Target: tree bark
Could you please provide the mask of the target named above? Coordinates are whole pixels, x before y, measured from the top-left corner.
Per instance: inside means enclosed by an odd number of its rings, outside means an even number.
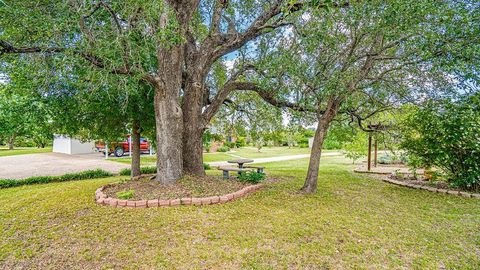
[[[202,114],[202,110],[204,103],[204,80],[207,72],[202,72],[200,68],[196,68],[197,72],[188,76],[184,86],[185,92],[182,109],[183,113],[183,170],[185,174],[204,176],[205,172],[203,165],[203,147],[202,138],[206,125],[204,118]]]
[[[314,193],[317,191],[318,175],[323,144],[328,132],[328,129],[331,123],[337,114],[341,101],[334,98],[330,98],[327,106],[327,110],[317,119],[319,119],[316,130],[312,147],[309,163],[307,175],[306,179],[301,191],[307,193]]]
[[[185,44],[175,44],[171,46],[164,46],[160,43],[157,48],[157,57],[158,67],[155,75],[147,80],[155,87],[155,95],[154,100],[156,131],[157,150],[156,154],[157,158],[157,174],[156,179],[163,184],[172,184],[183,176],[182,142],[183,134],[183,113],[180,104],[180,91],[182,88],[182,78],[185,62]],[[168,5],[175,10],[176,19],[179,25],[177,34],[184,37],[189,30],[192,17],[199,3],[199,0],[193,0],[189,1],[183,0],[179,1],[167,0]],[[168,27],[168,13],[161,16],[159,24],[161,29]]]
[[[197,124],[189,122],[184,123],[183,151],[183,169],[185,174],[195,175],[200,176],[204,176],[205,174],[203,163],[203,146],[202,139],[204,128]]]
[[[179,96],[182,85],[182,76],[183,56],[184,50],[182,45],[177,46],[169,49],[159,48],[157,54],[159,61],[159,67],[157,75],[155,79],[155,92],[154,101],[156,130],[157,152],[157,174],[156,179],[163,184],[172,184],[183,176],[182,144],[183,130],[182,111]]]
[[[16,138],[16,134],[13,134],[8,140],[7,145],[8,143],[8,148],[9,150],[13,150],[14,148],[14,142]]]
[[[141,174],[140,164],[141,166],[140,158],[140,136],[141,138],[140,130],[140,126],[138,121],[134,120],[132,123],[132,132],[131,136],[132,150],[131,172],[131,178],[142,175]]]
[[[322,149],[325,138],[327,134],[329,123],[322,119],[318,122],[317,129],[315,133],[314,139],[311,151],[307,175],[305,182],[301,190],[306,193],[315,193],[317,190],[318,174]]]
[[[182,153],[182,111],[175,97],[162,96],[161,90],[157,90],[155,97],[156,130],[157,150],[157,174],[156,179],[163,184],[173,184],[177,180],[181,178],[183,174],[182,170],[183,166]]]

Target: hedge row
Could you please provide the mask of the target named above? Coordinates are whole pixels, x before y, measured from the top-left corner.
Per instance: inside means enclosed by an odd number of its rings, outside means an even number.
[[[141,174],[155,174],[156,172],[156,167],[141,167]],[[131,169],[129,168],[125,168],[120,171],[119,174],[123,176],[127,176],[131,175]]]
[[[25,185],[42,184],[47,183],[69,181],[74,180],[78,180],[99,178],[108,177],[113,175],[111,173],[100,169],[90,170],[76,173],[71,173],[59,176],[37,176],[31,177],[24,179],[0,179],[0,189]]]
[[[141,167],[141,174],[155,174],[156,172],[156,167],[151,166],[149,167]],[[129,168],[125,168],[120,171],[119,174],[123,176],[127,176],[131,175],[131,169]],[[204,163],[204,169],[206,170],[210,170],[211,168],[209,164]]]

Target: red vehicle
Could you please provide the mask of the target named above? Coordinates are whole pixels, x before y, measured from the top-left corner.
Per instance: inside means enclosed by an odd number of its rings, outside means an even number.
[[[125,141],[117,142],[108,142],[108,155],[112,154],[113,153],[116,157],[120,157],[129,152],[130,151],[129,140],[130,136],[129,135]],[[143,153],[149,153],[150,151],[150,143],[144,138],[140,138],[140,152]],[[96,143],[95,147],[98,152],[106,153],[105,152],[105,143],[101,141],[100,141]]]

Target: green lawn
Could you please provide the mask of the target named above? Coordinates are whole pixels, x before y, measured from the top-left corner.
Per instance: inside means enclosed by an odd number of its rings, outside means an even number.
[[[204,156],[204,162],[225,161],[230,159],[234,159],[236,157],[223,153],[218,152],[216,153],[205,153]],[[155,165],[156,161],[156,157],[154,156],[144,155],[142,156],[141,157],[141,164],[144,166],[151,166]],[[122,163],[129,164],[131,163],[131,158],[126,157],[122,158],[116,158],[112,157],[108,160]]]
[[[173,208],[135,209],[120,209],[97,206],[93,199],[95,190],[102,185],[123,179],[119,177],[29,186],[0,190],[0,269],[24,268],[93,269],[337,269],[480,269],[480,200],[432,193],[400,187],[351,173],[350,161],[335,157],[323,158],[319,179],[319,192],[315,195],[303,195],[296,192],[302,185],[306,170],[307,159],[267,164],[267,174],[280,178],[279,182],[270,184],[264,189],[243,199],[226,204],[202,207],[188,206]]]
[[[28,154],[43,153],[52,152],[52,147],[39,148],[33,147],[19,147],[12,150],[8,150],[10,149],[4,147],[0,147],[0,157],[5,156],[21,155]]]
[[[307,148],[303,148],[273,147],[268,147],[262,148],[260,153],[256,148],[250,147],[245,147],[237,149],[232,149],[232,151],[225,153],[220,152],[212,153],[204,153],[204,162],[210,162],[225,161],[233,159],[238,159],[238,157],[249,158],[261,158],[292,155],[309,154],[311,149]],[[156,157],[154,156],[145,156],[145,155],[141,157],[141,161],[142,165],[146,166],[155,165]],[[110,160],[123,163],[130,164],[131,160],[130,158],[110,158]],[[325,150],[323,151],[327,152],[330,150]]]
[[[244,147],[237,149],[232,149],[232,154],[234,154],[246,158],[262,158],[278,156],[296,155],[305,154],[310,154],[310,148],[302,148],[294,147],[290,148],[286,147],[264,147],[258,153],[258,149],[253,147]]]

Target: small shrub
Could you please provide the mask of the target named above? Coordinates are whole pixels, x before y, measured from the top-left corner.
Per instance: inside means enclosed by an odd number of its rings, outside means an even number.
[[[264,173],[252,172],[247,172],[245,173],[241,173],[239,176],[239,181],[243,182],[252,183],[258,183],[265,179],[265,175]]]
[[[393,162],[393,160],[391,156],[389,155],[384,155],[379,157],[378,158],[378,163],[381,164],[392,164]]]
[[[99,169],[95,170],[90,170],[76,173],[72,173],[59,176],[36,176],[24,179],[14,180],[16,179],[0,179],[0,188],[6,188],[20,186],[24,185],[41,184],[55,182],[61,182],[75,180],[79,180],[100,178],[112,176],[112,174],[106,171]]]
[[[308,143],[304,144],[306,143],[302,143],[298,144],[299,148],[308,148],[309,147]]]
[[[204,170],[210,170],[211,168],[211,166],[209,164],[205,163],[203,163]]]
[[[393,174],[393,176],[397,179],[404,179],[404,177],[403,173],[401,173],[399,169],[395,170],[394,170],[392,174]]]
[[[225,142],[224,145],[225,146],[231,149],[231,148],[235,148],[236,146],[235,142]]]
[[[117,198],[126,200],[130,199],[134,197],[134,190],[129,190],[127,191],[121,191],[116,193],[117,197]]]
[[[235,145],[237,148],[244,147],[246,145],[246,141],[245,137],[238,137],[235,143]]]
[[[230,151],[230,148],[227,146],[225,145],[220,147],[216,150],[219,152],[226,152]]]

